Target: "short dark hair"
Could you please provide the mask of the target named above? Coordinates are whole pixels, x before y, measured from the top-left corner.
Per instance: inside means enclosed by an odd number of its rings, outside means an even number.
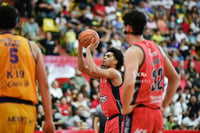
[[[115,48],[111,47],[113,48],[110,48],[106,51],[108,52],[112,52],[114,56],[118,62],[116,66],[117,71],[118,70],[121,70],[122,65],[123,67],[124,62],[124,58],[123,54],[119,49]]]
[[[16,25],[18,17],[18,15],[15,9],[12,7],[8,5],[0,5],[0,29],[7,29],[5,30],[9,29],[13,29]]]
[[[130,25],[132,28],[135,36],[136,35],[142,35],[144,30],[144,28],[147,22],[146,17],[147,16],[143,15],[145,14],[137,10],[133,9],[126,11],[123,16],[124,24],[125,25]]]

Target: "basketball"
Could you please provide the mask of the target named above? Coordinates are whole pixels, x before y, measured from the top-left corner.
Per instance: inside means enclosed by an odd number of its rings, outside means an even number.
[[[90,43],[91,43],[93,37],[93,42],[97,41],[98,39],[99,41],[99,36],[97,32],[91,29],[88,29],[83,31],[79,34],[78,41],[79,39],[79,44],[86,48],[87,48]]]

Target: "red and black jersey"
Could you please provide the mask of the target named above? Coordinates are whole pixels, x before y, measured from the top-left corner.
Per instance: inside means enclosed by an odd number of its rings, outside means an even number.
[[[122,83],[121,85],[116,87],[112,85],[111,81],[108,79],[100,79],[100,103],[102,107],[102,110],[105,116],[107,117],[111,117],[117,114],[120,114],[121,112],[121,103],[122,87]]]
[[[131,105],[132,104],[141,104],[151,108],[160,108],[162,104],[162,96],[164,89],[164,77],[165,73],[164,64],[164,58],[160,50],[157,45],[153,42],[151,41],[146,40],[138,42],[137,42],[133,45],[140,47],[144,53],[144,57],[142,63],[139,67],[139,69],[137,73],[137,77],[136,79],[134,96],[133,97]]]

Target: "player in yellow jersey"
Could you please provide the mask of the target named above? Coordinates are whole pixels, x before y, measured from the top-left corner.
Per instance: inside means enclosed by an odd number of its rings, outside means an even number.
[[[16,26],[17,20],[17,14],[14,8],[10,6],[6,5],[7,6],[0,6],[0,133],[33,133],[35,128],[36,120],[36,111],[35,104],[37,104],[36,81],[38,81],[39,89],[41,95],[44,108],[45,112],[45,123],[43,129],[44,132],[53,133],[54,131],[54,127],[52,117],[51,107],[51,103],[47,80],[46,74],[41,52],[35,43],[29,41],[25,38],[17,35],[12,34],[12,29]]]

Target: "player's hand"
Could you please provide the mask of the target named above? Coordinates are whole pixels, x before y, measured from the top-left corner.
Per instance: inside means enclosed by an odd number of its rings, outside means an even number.
[[[123,115],[129,114],[129,113],[133,112],[134,108],[138,105],[136,104],[132,105],[131,105],[126,109],[122,108],[122,111],[121,111]]]
[[[43,128],[43,133],[55,133],[55,127],[53,123],[54,122],[49,121],[51,122],[47,122],[45,121]]]
[[[99,40],[94,41],[93,37],[89,46],[86,48],[89,49],[91,51],[95,50],[97,47],[99,43]]]

